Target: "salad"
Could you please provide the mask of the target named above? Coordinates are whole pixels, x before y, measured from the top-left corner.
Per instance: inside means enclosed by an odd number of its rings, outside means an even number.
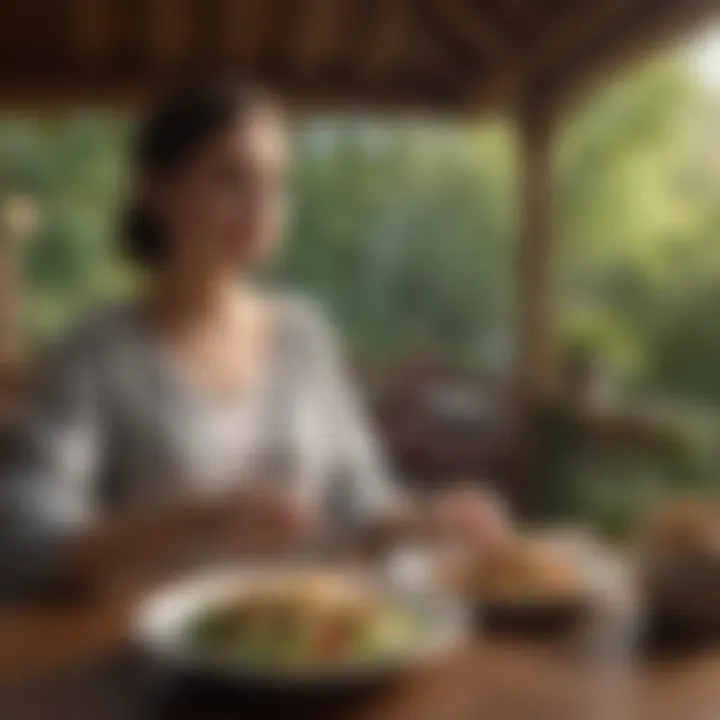
[[[261,579],[195,614],[187,626],[187,638],[193,648],[211,656],[247,667],[270,669],[309,669],[336,666],[368,666],[399,659],[424,639],[426,628],[412,611],[366,585],[352,582],[348,577],[330,574],[312,574],[305,576]]]

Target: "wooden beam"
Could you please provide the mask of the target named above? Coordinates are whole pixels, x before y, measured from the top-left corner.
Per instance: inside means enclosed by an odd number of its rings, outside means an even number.
[[[77,70],[69,74],[64,67],[52,73],[24,68],[21,72],[0,69],[0,104],[6,108],[32,108],[48,110],[78,105],[131,110],[166,89],[166,79],[142,73],[126,71],[117,67],[102,74],[101,78]],[[447,118],[456,118],[463,114],[470,122],[477,118],[477,106],[465,103],[462,97],[453,98],[453,102],[428,92],[421,86],[398,85],[390,83],[373,85],[351,82],[345,87],[340,87],[335,83],[317,83],[311,87],[295,84],[292,77],[277,79],[273,85],[296,113],[333,111],[354,113],[358,111],[380,113],[384,116],[426,115]]]
[[[262,51],[270,18],[268,4],[262,0],[218,0],[217,14],[218,18],[216,37],[218,58],[231,68],[245,74],[251,74]]]
[[[49,48],[48,39],[57,28],[57,23],[53,16],[53,7],[49,8],[36,0],[26,0],[19,2],[0,2],[0,56],[9,59],[22,58],[26,57],[35,62],[39,63],[43,61]]]
[[[477,5],[470,5],[467,0],[444,0],[438,4],[445,12],[448,24],[457,33],[459,37],[463,37],[468,44],[478,46],[493,60],[502,60],[510,56],[513,50],[511,39],[502,31],[497,22],[492,21],[487,10]]]
[[[158,88],[145,77],[142,81],[135,76],[117,74],[116,71],[104,73],[100,82],[95,74],[74,72],[69,73],[64,70],[51,73],[27,72],[0,72],[0,103],[5,108],[26,108],[31,107],[37,110],[53,110],[78,104],[102,107],[125,108],[147,101]]]
[[[536,43],[531,43],[526,51],[527,62],[533,69],[533,74],[537,75],[549,67],[567,60],[568,56],[599,35],[637,4],[637,0],[603,0],[593,3],[576,2],[554,17],[554,21],[546,26],[547,32],[538,34]]]
[[[513,17],[516,21],[526,25],[532,25],[537,18],[538,14],[538,7],[534,4],[532,0],[498,0],[507,13]]]
[[[187,0],[147,0],[142,13],[137,20],[139,26],[138,31],[142,36],[142,54],[149,58],[153,70],[163,71],[176,69],[190,58],[193,48],[194,26],[193,8]]]
[[[69,36],[69,42],[76,62],[81,65],[96,68],[110,62],[114,54],[116,37],[116,19],[113,13],[113,3],[108,0],[71,0],[67,20],[67,32]]]
[[[343,27],[347,12],[347,3],[336,0],[305,0],[302,6],[299,26],[295,31],[297,38],[295,50],[295,72],[301,78],[313,78],[320,74],[337,60],[338,53],[346,43],[347,34],[352,33],[352,28]]]
[[[487,46],[477,42],[470,37],[467,31],[459,37],[455,25],[448,26],[444,5],[436,0],[417,0],[415,5],[416,13],[422,12],[424,23],[438,44],[442,44],[448,55],[452,55],[457,63],[464,67],[465,85],[461,106],[473,106],[478,110],[496,106],[503,102],[510,102],[522,86],[525,70],[522,57],[517,54],[509,40],[503,33],[502,56],[496,56],[497,51],[488,53]]]
[[[412,5],[413,11],[408,17],[407,31],[409,36],[408,45],[409,62],[416,75],[419,82],[435,87],[442,96],[466,99],[469,94],[469,90],[473,89],[478,76],[483,74],[487,69],[479,57],[457,52],[457,46],[442,33],[438,33],[433,17],[425,11],[425,3],[416,3]]]
[[[426,104],[453,104],[463,97],[468,86],[472,86],[472,76],[477,70],[475,63],[461,62],[451,51],[434,30],[433,26],[421,11],[421,5],[411,0],[393,0],[389,3],[375,5],[376,31],[370,42],[371,49],[361,69],[362,84],[371,93],[395,92],[401,95],[415,92],[419,100],[423,92],[427,93]]]
[[[543,17],[538,7],[529,0],[483,0],[482,4],[494,21],[503,31],[512,47],[513,54],[525,48],[527,44],[535,39],[539,30],[541,29]]]
[[[467,0],[425,0],[426,11],[434,16],[438,29],[442,29],[451,35],[456,41],[464,46],[467,50],[476,55],[480,54],[491,61],[504,61],[511,57],[513,49],[511,40],[490,20],[486,12],[476,6],[470,5]]]
[[[720,4],[715,0],[645,0],[625,22],[609,30],[595,42],[587,45],[573,57],[567,67],[544,79],[544,85],[548,93],[552,93],[564,104],[575,102],[584,94],[594,88],[601,77],[606,77],[633,58],[661,48],[673,41],[679,42],[683,36],[695,29],[700,24],[720,17]]]
[[[382,78],[392,74],[402,62],[407,38],[406,32],[410,10],[408,0],[387,0],[383,3],[374,3],[373,8],[376,15],[376,32],[368,47],[365,61],[360,71],[363,81],[370,83],[376,83]]]

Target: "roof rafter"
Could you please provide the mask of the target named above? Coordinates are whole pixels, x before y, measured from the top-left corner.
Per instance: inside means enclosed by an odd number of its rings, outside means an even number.
[[[96,67],[105,65],[112,57],[117,38],[113,21],[112,4],[109,0],[72,0],[69,6],[67,16],[67,30],[73,50],[73,59],[80,64]]]
[[[581,90],[588,91],[600,75],[613,70],[632,57],[636,57],[671,40],[676,39],[696,28],[699,22],[708,18],[720,18],[720,6],[716,0],[642,0],[624,22],[608,30],[605,34],[586,46],[573,58],[568,70],[558,72],[545,79],[545,85],[566,103],[571,99],[576,99]]]
[[[267,2],[242,2],[238,0],[218,0],[217,10],[218,24],[215,35],[219,59],[227,64],[233,70],[250,71],[257,61],[263,47],[267,27],[271,20]]]
[[[535,73],[542,72],[542,70],[566,59],[574,50],[585,45],[592,37],[597,35],[617,21],[637,4],[636,0],[603,0],[590,5],[580,2],[569,6],[563,15],[559,13],[555,18],[555,22],[550,24],[547,32],[539,34],[536,41],[528,49],[528,61],[532,63]]]
[[[481,52],[488,58],[494,61],[500,61],[509,57],[513,51],[512,40],[505,35],[498,26],[489,19],[487,9],[470,4],[467,0],[443,0],[443,2],[432,2],[427,4],[433,8],[437,22],[442,24],[448,32],[452,33],[459,42],[463,43],[468,47]]]
[[[299,26],[296,31],[297,39],[295,50],[297,75],[301,78],[312,78],[322,73],[323,69],[334,62],[343,44],[341,40],[346,31],[345,22],[349,4],[335,0],[305,0],[302,7]]]
[[[153,70],[174,68],[180,65],[192,49],[194,23],[189,14],[194,8],[185,0],[147,0],[136,21],[141,29],[142,38],[141,45],[143,55],[149,58]]]

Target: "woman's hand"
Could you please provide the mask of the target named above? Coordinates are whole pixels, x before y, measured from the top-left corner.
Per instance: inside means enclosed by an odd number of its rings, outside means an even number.
[[[387,517],[379,518],[362,539],[362,548],[372,555],[377,555],[400,543],[430,543],[443,549],[452,551],[451,555],[462,558],[473,557],[484,550],[502,544],[510,539],[513,533],[512,521],[501,499],[489,489],[463,484],[441,494],[425,507],[412,505],[394,509]]]
[[[320,522],[318,514],[295,494],[283,489],[274,488],[264,483],[244,487],[217,501],[206,519],[210,533],[219,533],[220,539],[230,552],[249,553],[262,553],[286,551],[298,546],[318,529]]]
[[[297,546],[318,528],[318,517],[295,496],[287,492],[260,486],[249,486],[215,497],[186,497],[166,506],[145,508],[140,511],[110,518],[89,529],[70,547],[65,573],[71,581],[76,580],[81,584],[100,587],[165,572],[195,564],[241,555],[281,553]]]
[[[504,505],[498,496],[488,489],[472,487],[465,485],[451,490],[441,495],[430,508],[430,525],[434,534],[441,540],[449,540],[466,546],[470,549],[481,549],[497,545],[507,540],[512,533],[512,523]]]
[[[498,548],[510,541],[514,533],[512,521],[504,504],[498,496],[487,488],[463,485],[443,493],[431,506],[427,516],[431,536],[443,559],[437,570],[437,578],[449,588],[464,589],[479,557]]]

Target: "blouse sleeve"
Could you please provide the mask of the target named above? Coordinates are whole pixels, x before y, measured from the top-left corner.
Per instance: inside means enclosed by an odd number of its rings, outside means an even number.
[[[93,353],[79,337],[73,337],[53,354],[34,401],[0,467],[0,587],[4,592],[44,583],[51,577],[72,533],[92,515],[95,496],[94,487],[101,448],[101,426],[95,369],[90,362]]]
[[[329,493],[328,498],[329,510],[336,520],[346,523],[359,523],[386,514],[403,502],[403,496],[391,476],[379,442],[371,427],[366,408],[349,375],[336,338],[330,326],[319,313],[310,310],[308,323],[311,327],[312,348],[315,359],[313,373],[317,379],[327,412],[327,432],[331,456]]]

